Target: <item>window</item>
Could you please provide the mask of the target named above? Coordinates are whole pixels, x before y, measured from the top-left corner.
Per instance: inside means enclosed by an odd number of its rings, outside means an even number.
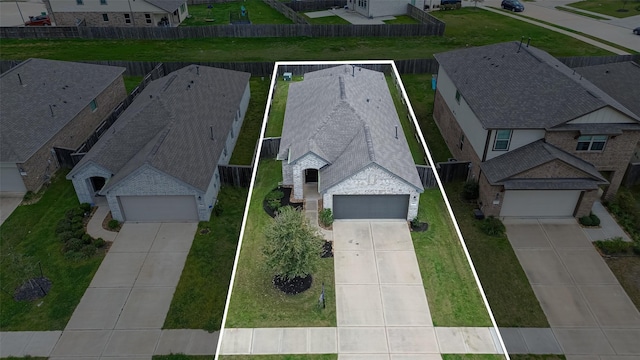
[[[107,0],[100,0],[100,5],[107,5]]]
[[[109,21],[108,14],[102,14],[103,20],[103,21],[107,22]]]
[[[512,130],[497,130],[494,145],[493,150],[504,151],[509,149],[511,134],[512,134]]]
[[[76,0],[77,5],[83,5],[83,0]]]
[[[461,94],[460,94],[458,90],[456,90],[455,98],[458,104],[460,103]]]
[[[145,14],[146,23],[149,24],[151,24],[152,23],[151,16],[150,14]]]
[[[95,111],[97,108],[97,103],[96,99],[93,99],[90,103],[90,105],[91,111]]]
[[[607,141],[608,137],[604,135],[597,135],[593,136],[580,136],[578,139],[578,143],[576,149],[578,151],[602,151]]]
[[[459,147],[461,151],[463,148],[465,137],[463,133],[460,138],[460,140]]]
[[[125,23],[130,24],[131,22],[130,14],[124,14],[125,22]]]

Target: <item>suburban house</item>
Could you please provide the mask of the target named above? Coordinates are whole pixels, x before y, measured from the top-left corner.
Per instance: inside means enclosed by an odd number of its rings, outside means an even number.
[[[347,6],[349,10],[354,11],[368,18],[387,16],[407,15],[407,4],[410,4],[420,9],[423,9],[425,5],[425,0],[347,0]]]
[[[588,80],[579,71],[569,68],[544,51],[516,42],[509,42],[436,54],[439,65],[434,108],[434,118],[454,158],[471,162],[470,178],[479,182],[480,192],[479,204],[485,215],[508,217],[577,217],[588,215],[594,202],[600,198],[609,199],[617,192],[629,162],[640,137],[640,117],[628,107]]]
[[[307,73],[303,81],[290,83],[278,159],[282,161],[283,185],[293,187],[292,196],[296,199],[304,199],[304,184],[315,185],[322,198],[324,208],[332,209],[335,219],[363,218],[391,218],[412,219],[417,216],[419,196],[423,189],[383,73],[349,65],[345,65]]]
[[[66,177],[72,181],[80,202],[95,203],[97,197],[106,197],[113,218],[119,221],[142,221],[149,222],[172,221],[208,221],[220,187],[219,165],[228,164],[238,136],[250,100],[249,73],[240,72],[195,65],[190,65],[151,82],[125,111],[114,124],[72,170]]]
[[[187,0],[43,0],[48,12],[57,26],[75,26],[82,23],[87,26],[98,27],[106,26],[113,27],[135,27],[178,26],[188,15]]]
[[[122,75],[126,68],[70,62],[39,59],[29,59],[0,75],[0,96],[2,104],[0,110],[0,193],[22,193],[39,190],[51,177],[63,163],[60,152],[73,151],[80,147],[114,109],[127,95]]]

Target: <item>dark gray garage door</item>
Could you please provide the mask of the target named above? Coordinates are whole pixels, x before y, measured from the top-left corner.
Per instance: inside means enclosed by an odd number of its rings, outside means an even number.
[[[125,221],[154,222],[168,222],[175,221],[179,222],[186,221],[198,221],[198,215],[194,195],[187,196],[124,196],[118,197],[122,209],[124,214]]]
[[[406,219],[407,215],[409,200],[409,195],[333,195],[333,213],[335,219]]]

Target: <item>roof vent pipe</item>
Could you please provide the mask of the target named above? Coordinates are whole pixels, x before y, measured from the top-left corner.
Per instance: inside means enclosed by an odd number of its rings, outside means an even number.
[[[19,73],[17,73],[17,74],[19,81],[20,85],[22,86],[24,85],[22,81],[21,77]]]
[[[524,41],[524,35],[523,37],[522,35],[521,40],[518,47],[517,53],[519,53],[521,49],[522,42]]]
[[[395,139],[398,139],[398,127],[396,124],[395,129]]]
[[[526,46],[528,49],[531,39],[529,36]]]
[[[210,139],[213,140],[214,140],[214,136],[213,127],[214,126],[210,125]]]
[[[49,105],[51,116],[52,117],[54,117],[53,106],[51,105]]]

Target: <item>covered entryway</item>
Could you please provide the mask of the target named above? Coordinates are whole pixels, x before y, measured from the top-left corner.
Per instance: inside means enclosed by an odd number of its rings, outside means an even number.
[[[192,194],[184,196],[119,196],[118,200],[123,213],[123,217],[125,221],[149,222],[160,222],[197,221],[199,220],[195,198]]]
[[[5,193],[22,193],[22,194],[26,192],[26,188],[19,170],[15,163],[0,163],[0,192]]]
[[[500,217],[535,217],[539,218],[548,217],[572,217],[579,201],[581,192],[580,190],[507,190],[504,194]]]
[[[314,183],[318,182],[318,170],[316,169],[307,169],[304,171],[305,179],[305,183]]]
[[[93,190],[94,194],[98,195],[98,193],[104,186],[107,180],[103,177],[96,176],[94,177],[90,177],[88,180],[90,183]]]
[[[407,219],[409,200],[409,194],[405,195],[333,195],[333,214],[335,219]]]

